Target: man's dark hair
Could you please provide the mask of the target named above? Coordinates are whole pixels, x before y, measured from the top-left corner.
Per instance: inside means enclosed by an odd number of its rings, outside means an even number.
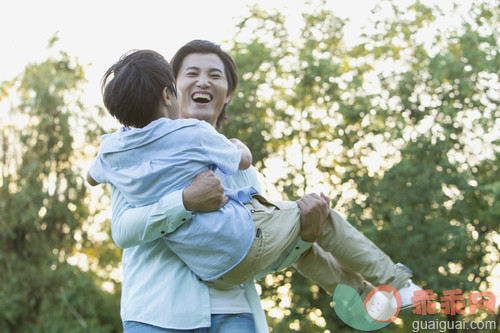
[[[230,55],[221,49],[220,45],[214,43],[206,40],[192,40],[180,48],[172,58],[171,64],[176,79],[178,75],[185,57],[193,53],[210,54],[212,53],[217,55],[223,62],[225,69],[225,73],[228,84],[228,91],[227,96],[232,97],[236,89],[238,82],[237,69],[235,64]],[[227,119],[226,114],[226,105],[225,103],[217,120],[216,127],[219,130],[223,122]]]
[[[158,119],[158,110],[163,90],[165,87],[176,96],[177,92],[175,82],[175,78],[173,74],[172,69],[167,60],[160,54],[151,50],[133,50],[123,55],[118,62],[111,66],[103,76],[101,89],[105,106],[111,115],[115,117],[119,122],[125,126],[138,127],[144,127],[154,120]]]

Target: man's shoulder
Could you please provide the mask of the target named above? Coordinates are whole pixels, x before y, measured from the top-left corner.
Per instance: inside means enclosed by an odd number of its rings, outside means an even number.
[[[192,135],[196,135],[200,136],[217,134],[218,133],[212,125],[203,120],[193,119],[179,119],[175,120],[171,120],[172,124],[171,125],[172,132],[174,130],[182,130],[193,131]]]
[[[174,120],[166,118],[164,118],[158,121],[155,121],[155,125],[159,127],[169,128],[171,130],[182,129],[180,128],[190,127],[209,128],[213,129],[213,127],[206,122],[204,121],[192,118],[186,119],[176,119]]]

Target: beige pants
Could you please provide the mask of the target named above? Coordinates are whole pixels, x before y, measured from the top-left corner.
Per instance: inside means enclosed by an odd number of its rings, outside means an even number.
[[[336,212],[331,209],[320,236],[309,250],[305,252],[294,264],[298,271],[332,294],[338,283],[350,285],[361,294],[371,288],[370,283],[374,285],[389,284],[397,289],[401,288],[411,275],[407,270],[397,268],[393,261],[371,241],[363,235]],[[219,288],[229,287],[246,282],[279,258],[281,253],[291,244],[297,240],[300,234],[300,210],[295,202],[268,202],[263,196],[255,195],[250,203],[245,204],[252,214],[255,225],[255,235],[253,243],[246,257],[234,268],[222,277],[209,283]]]

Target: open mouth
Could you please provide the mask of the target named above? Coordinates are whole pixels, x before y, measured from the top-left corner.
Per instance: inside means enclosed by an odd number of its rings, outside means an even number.
[[[212,95],[208,93],[202,93],[196,92],[198,93],[194,93],[192,96],[193,101],[197,103],[209,103],[212,99]]]

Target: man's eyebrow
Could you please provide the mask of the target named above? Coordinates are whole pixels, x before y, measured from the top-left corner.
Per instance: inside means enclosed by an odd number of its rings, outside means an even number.
[[[183,71],[196,70],[198,71],[201,70],[199,67],[195,66],[190,66],[184,69],[186,70]],[[221,73],[224,74],[224,71],[221,69],[214,67],[215,68],[210,68],[209,71],[210,72],[216,71]]]
[[[190,66],[186,68],[185,67],[184,71],[195,70],[200,70],[200,68],[195,66]]]
[[[218,68],[212,68],[208,71],[211,72],[216,71],[221,73],[225,73],[224,72],[222,69]]]

